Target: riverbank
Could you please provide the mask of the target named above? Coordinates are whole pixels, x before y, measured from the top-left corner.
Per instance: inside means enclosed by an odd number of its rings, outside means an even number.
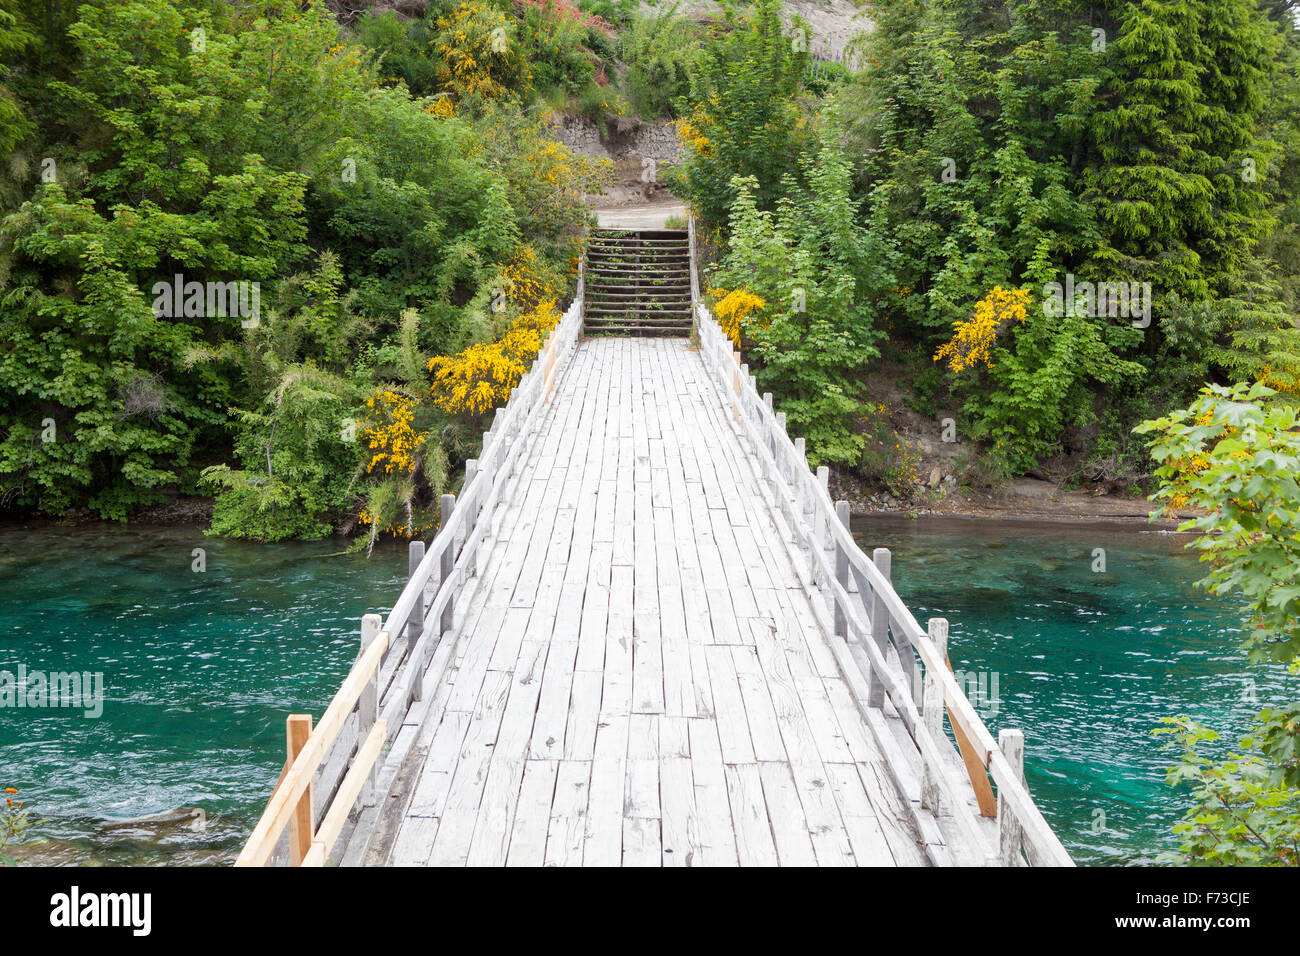
[[[831,474],[830,489],[833,500],[847,500],[853,517],[876,515],[911,516],[929,515],[964,518],[1023,519],[1051,522],[1100,522],[1170,529],[1176,528],[1181,521],[1197,515],[1192,511],[1180,511],[1175,518],[1150,519],[1153,504],[1145,497],[1126,497],[1077,489],[1065,489],[1055,483],[1028,477],[1014,478],[1001,488],[982,490],[942,482],[918,491],[914,498],[903,499],[873,487],[860,477],[849,474]]]
[[[1125,497],[1077,489],[1067,490],[1052,482],[1020,476],[999,489],[981,490],[942,483],[936,488],[927,488],[910,499],[901,499],[853,474],[831,474],[830,487],[832,500],[848,500],[853,517],[872,515],[916,516],[925,515],[972,518],[1040,520],[1050,522],[1111,522],[1168,529],[1176,528],[1181,520],[1197,516],[1191,511],[1180,511],[1176,519],[1149,520],[1153,505],[1144,497]],[[165,503],[131,513],[129,524],[170,526],[209,525],[212,514],[212,499],[204,497],[178,497]],[[15,516],[5,519],[4,524],[29,524],[41,527],[98,525],[104,521],[88,509],[76,509],[61,518]]]

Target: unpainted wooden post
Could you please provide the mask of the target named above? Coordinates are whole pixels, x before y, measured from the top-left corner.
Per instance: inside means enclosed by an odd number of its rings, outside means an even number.
[[[406,632],[409,645],[413,646],[414,642],[418,640],[423,630],[425,607],[425,588],[421,586],[416,595],[416,599],[407,621]],[[415,540],[408,543],[408,581],[414,579],[425,554],[425,543],[421,540]]]
[[[943,719],[945,708],[943,689],[937,668],[928,667],[925,677],[922,711],[923,722],[932,739],[937,742],[943,739]],[[921,796],[922,807],[937,813],[939,806],[938,769],[923,760]],[[931,618],[928,622],[928,634],[940,660],[946,659],[948,638],[948,621],[943,618]]]
[[[880,654],[882,660],[887,660],[889,615],[883,596],[877,588],[872,589],[870,613],[872,632],[871,637]],[[873,666],[869,672],[868,707],[883,708],[885,692],[884,680]],[[891,578],[891,551],[886,548],[875,548],[873,552],[873,562],[885,580],[889,582]]]
[[[378,669],[376,669],[362,690],[358,700],[357,711],[357,738],[358,746],[369,735],[378,717]],[[365,614],[362,619],[361,625],[359,659],[378,637],[382,626],[382,620],[379,614]],[[362,806],[372,806],[375,802],[375,788],[378,772],[378,760],[362,790],[361,799]]]
[[[299,867],[312,844],[313,834],[312,808],[313,804],[313,784],[311,782],[295,807],[289,823],[290,841],[290,866]],[[287,757],[290,767],[307,744],[312,728],[311,715],[293,714],[287,717],[286,728]]]
[[[1020,854],[1022,839],[1022,829],[1003,798],[1002,787],[998,787],[997,801],[999,861],[1004,867],[1024,865]],[[1025,782],[1024,771],[1024,735],[1020,729],[1004,729],[999,732],[998,741],[999,747],[1015,772],[1016,780],[1023,786]]]
[[[450,579],[455,558],[454,547],[454,541],[449,541],[447,546],[441,554],[440,575],[440,587]],[[456,504],[456,497],[451,494],[443,494],[440,498],[442,526],[446,527],[454,512]],[[440,634],[446,634],[452,627],[454,598],[449,594],[443,610],[440,623]]]
[[[849,573],[848,568],[848,552],[835,538],[835,572],[837,582],[847,590]],[[834,609],[834,631],[836,635],[847,638],[847,619],[837,593],[833,599]],[[835,507],[836,517],[846,530],[849,528],[850,517],[849,502],[841,500],[836,502]]]

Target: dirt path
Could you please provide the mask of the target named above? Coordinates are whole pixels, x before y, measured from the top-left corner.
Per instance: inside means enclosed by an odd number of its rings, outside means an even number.
[[[604,229],[664,229],[668,219],[674,216],[686,218],[686,206],[675,198],[668,201],[625,206],[598,206],[592,207],[598,218],[598,227]]]

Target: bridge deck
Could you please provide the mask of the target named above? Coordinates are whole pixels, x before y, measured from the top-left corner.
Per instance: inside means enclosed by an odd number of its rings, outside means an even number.
[[[874,743],[798,582],[723,401],[683,339],[594,339],[583,342],[557,380],[544,428],[524,462],[479,587],[466,607],[457,609],[456,646],[417,743],[418,760],[386,862],[397,864],[652,865],[921,865],[925,862]]]

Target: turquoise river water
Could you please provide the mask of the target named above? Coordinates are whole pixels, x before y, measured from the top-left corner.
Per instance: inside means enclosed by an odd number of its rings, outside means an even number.
[[[198,863],[232,859],[262,809],[284,761],[286,712],[307,712],[319,717],[357,653],[360,615],[386,609],[405,583],[405,548],[376,549],[375,555],[339,554],[339,542],[255,545],[205,537],[195,528],[91,527],[25,529],[0,527],[0,669],[103,672],[103,715],[91,720],[80,709],[0,710],[0,786],[17,788],[50,840],[39,852],[47,862]],[[102,822],[198,805],[213,819],[204,832],[104,832]],[[204,549],[204,571],[195,571],[195,548]]]
[[[1262,704],[1296,697],[1296,680],[1279,667],[1248,667],[1239,645],[1239,606],[1192,586],[1206,570],[1185,546],[1190,537],[1134,526],[1057,524],[938,518],[869,518],[854,526],[863,548],[890,547],[896,588],[923,626],[930,615],[950,620],[949,656],[955,671],[965,671],[967,691],[995,735],[1000,726],[1022,728],[1026,741],[1026,776],[1036,801],[1076,861],[1082,865],[1148,863],[1175,845],[1169,828],[1181,818],[1187,798],[1166,785],[1163,772],[1173,759],[1149,733],[1165,717],[1183,713],[1207,723],[1234,745]]]
[[[43,527],[0,526],[0,670],[89,671],[104,674],[103,714],[92,719],[75,709],[0,709],[0,786],[17,788],[37,818],[43,843],[23,855],[53,863],[214,863],[231,860],[259,813],[284,759],[284,715],[292,710],[319,715],[355,657],[360,615],[385,610],[405,582],[405,548],[391,546],[370,557],[339,553],[339,543],[254,545],[211,539],[189,528]],[[1230,735],[1242,732],[1251,712],[1249,675],[1260,703],[1294,690],[1278,670],[1246,669],[1238,644],[1236,609],[1191,587],[1201,570],[1178,536],[1130,530],[932,519],[869,519],[857,529],[863,545],[893,548],[896,585],[920,620],[942,613],[952,621],[950,651],[954,666],[972,674],[972,693],[991,727],[1018,726],[1026,732],[1030,787],[1080,864],[1144,863],[1170,844],[1169,827],[1180,815],[1181,801],[1162,781],[1167,762],[1148,732],[1166,714],[1190,713]],[[102,830],[105,821],[200,805],[214,821],[202,831]],[[1106,549],[1107,571],[1091,571],[1098,547]],[[195,571],[194,548],[204,548],[205,570]]]

